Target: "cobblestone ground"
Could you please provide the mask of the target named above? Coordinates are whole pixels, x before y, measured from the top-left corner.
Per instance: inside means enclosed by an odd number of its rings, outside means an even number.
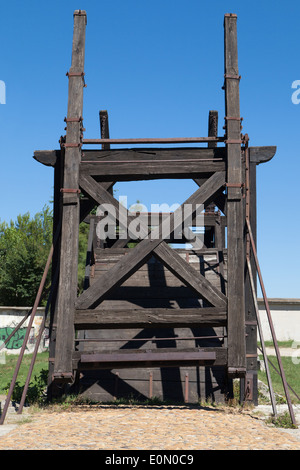
[[[23,423],[17,425],[0,437],[0,450],[140,450],[300,450],[300,441],[293,433],[289,434],[281,429],[267,426],[263,420],[253,417],[245,412],[238,412],[208,408],[170,407],[166,406],[148,407],[126,406],[110,407],[98,406],[96,407],[81,407],[67,411],[53,411],[47,410],[22,416]],[[12,424],[7,423],[8,427]]]

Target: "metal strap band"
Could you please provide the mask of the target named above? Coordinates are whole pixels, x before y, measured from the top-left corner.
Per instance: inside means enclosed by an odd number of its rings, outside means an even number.
[[[224,74],[224,78],[226,79],[230,79],[241,80],[241,76],[239,75]]]
[[[82,122],[83,120],[83,118],[82,117],[76,118],[71,118],[65,117],[64,120],[64,122]]]
[[[243,119],[244,118],[236,117],[229,117],[225,116],[224,119],[227,120],[242,121]]]
[[[66,76],[71,77],[81,77],[79,76],[84,77],[85,75],[85,73],[83,72],[69,72],[69,70],[66,74]]]
[[[82,143],[63,143],[62,146],[66,148],[70,148],[81,147],[82,145]]]
[[[241,140],[238,140],[233,139],[229,140],[225,140],[224,143],[229,144],[241,144],[245,141]]]
[[[73,77],[82,77],[83,79],[84,85],[82,86],[87,87],[86,83],[85,82],[85,73],[83,72],[68,72],[67,71],[66,76],[68,76],[68,78]]]
[[[65,188],[61,188],[60,191],[62,193],[76,193],[80,194],[81,192],[81,190],[79,189]]]

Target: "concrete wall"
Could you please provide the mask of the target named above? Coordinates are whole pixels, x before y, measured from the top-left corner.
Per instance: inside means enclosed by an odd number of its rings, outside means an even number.
[[[0,306],[0,345],[9,336],[14,329],[21,321],[30,309],[29,307],[10,307]],[[26,330],[29,320],[27,319],[15,335],[10,339],[5,348],[2,349],[2,353],[11,354],[19,354],[26,332]],[[34,349],[44,314],[44,308],[39,307],[37,311],[31,330],[25,353],[32,353]],[[39,349],[39,352],[46,350],[48,346],[47,341],[47,330],[45,330]]]
[[[276,336],[278,341],[284,341],[293,340],[300,343],[300,299],[290,299],[272,298],[267,300],[270,307],[272,320]],[[272,340],[271,332],[269,326],[265,306],[263,299],[258,299],[258,303],[264,338],[265,342]]]

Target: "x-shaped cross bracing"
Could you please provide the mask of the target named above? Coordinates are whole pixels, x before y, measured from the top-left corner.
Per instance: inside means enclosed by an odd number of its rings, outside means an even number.
[[[227,299],[225,295],[192,267],[174,250],[165,242],[161,235],[167,233],[171,234],[183,224],[187,216],[183,209],[185,204],[191,205],[193,214],[196,210],[196,205],[203,204],[213,199],[216,194],[225,185],[225,172],[215,172],[201,187],[167,218],[162,221],[160,225],[151,232],[151,236],[143,239],[125,256],[99,278],[77,299],[76,308],[84,309],[96,307],[115,287],[119,286],[143,265],[153,255],[161,262],[177,277],[185,284],[215,307],[226,307]],[[80,176],[80,187],[98,204],[111,203],[117,211],[117,219],[121,219],[118,202],[106,189],[102,184],[95,181],[93,177],[82,172]],[[141,223],[141,230],[148,233],[149,229],[145,224]]]

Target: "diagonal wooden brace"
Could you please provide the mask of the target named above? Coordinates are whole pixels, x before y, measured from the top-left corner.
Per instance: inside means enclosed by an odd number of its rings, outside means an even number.
[[[168,223],[167,227],[172,227],[171,232],[175,231],[184,221],[182,217],[182,205],[167,219],[156,229],[151,234],[151,238],[144,239],[131,251],[127,254],[126,259],[122,259],[115,265],[77,299],[76,307],[84,309],[97,305],[114,288],[121,284],[144,264],[152,254],[156,255],[156,250],[159,245],[163,246],[166,251],[159,250],[157,256],[164,260],[163,262],[170,264],[170,252],[164,240],[160,237],[160,233],[166,233],[166,229],[163,225]],[[209,178],[210,179],[190,197],[184,204],[201,204],[213,197],[218,190],[224,185],[225,180],[225,176],[224,172],[217,172]],[[80,180],[80,185],[83,190],[86,191],[99,203],[108,202],[118,206],[117,201],[105,191],[89,175],[81,175]],[[221,292],[214,288],[207,293],[202,281],[202,276],[194,286],[197,292],[215,306],[226,306],[226,298]],[[187,263],[183,260],[176,258],[176,262],[182,265]],[[190,280],[187,283],[192,287]],[[192,272],[197,278],[197,273]]]

